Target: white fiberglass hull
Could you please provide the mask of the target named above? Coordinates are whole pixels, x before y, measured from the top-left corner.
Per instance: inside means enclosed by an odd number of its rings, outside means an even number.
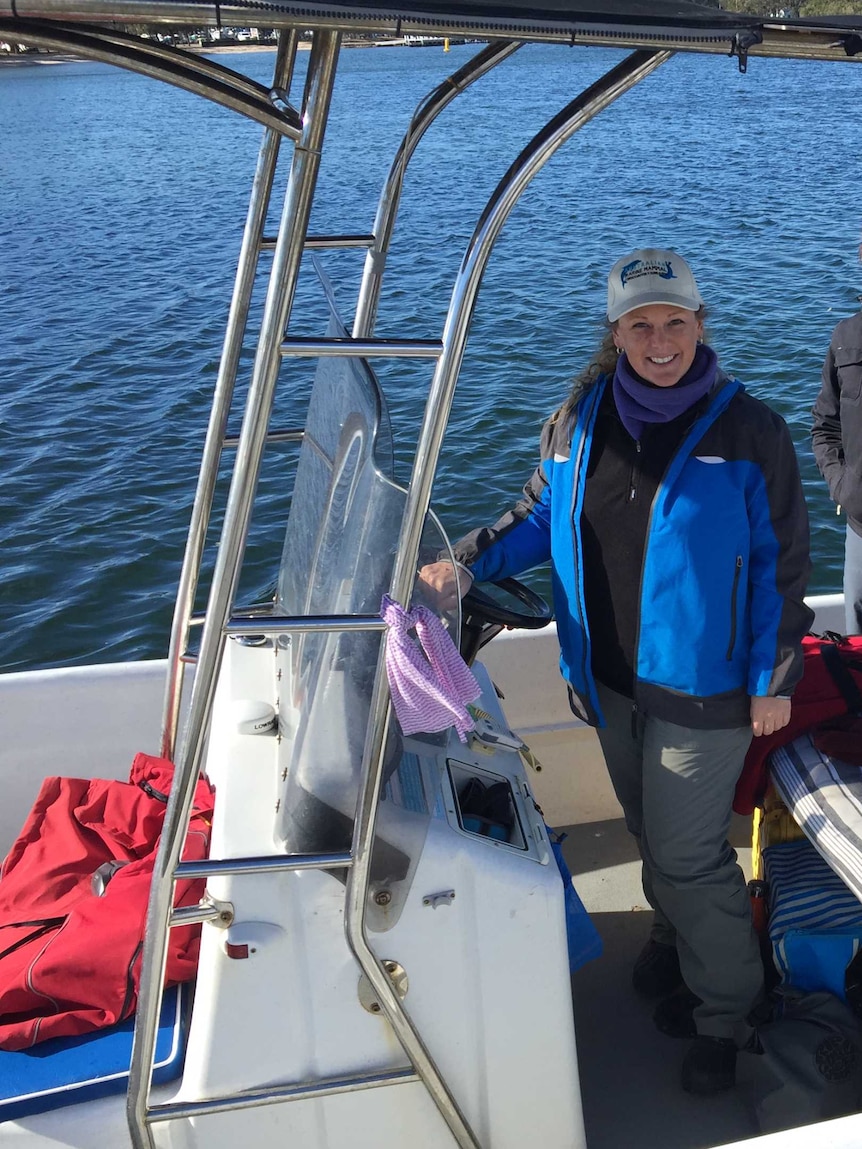
[[[520,851],[465,833],[458,825],[445,779],[412,882],[412,893],[393,928],[371,937],[378,956],[396,959],[409,974],[408,1006],[483,1145],[499,1149],[534,1144],[571,1149],[586,1146],[556,876],[534,844]],[[358,1004],[358,971],[343,938],[343,886],[320,872],[211,878],[210,892],[235,904],[238,919],[228,933],[205,926],[195,1005],[183,1080],[155,1092],[153,1099],[192,1101],[245,1089],[396,1069],[406,1061],[386,1022]],[[157,750],[165,663],[155,662],[0,676],[0,700],[5,734],[0,761],[6,799],[0,811],[3,851],[20,827],[44,775],[57,774],[125,778],[136,750]],[[517,755],[500,751],[473,757],[479,769],[508,775],[518,788],[520,816],[529,832],[531,790],[551,825],[603,824],[620,816],[591,732],[571,716],[558,672],[555,635],[549,632],[507,632],[483,651],[483,662],[505,697],[506,718],[540,758],[542,770],[525,778]],[[423,1086],[415,1082],[156,1125],[159,1146],[303,1145],[303,1149],[442,1147],[455,1143]],[[231,700],[265,691],[273,675],[259,672],[263,650],[230,644],[207,764],[218,795],[212,852],[225,858],[275,850],[272,812],[278,798],[273,739],[240,737],[231,724]],[[129,1145],[123,1095],[66,1108],[0,1125],[0,1145],[65,1146]],[[862,1140],[862,1115],[770,1137],[722,1144],[856,1147]],[[613,884],[586,873],[575,881],[590,910],[601,913]],[[840,629],[840,598],[816,599],[817,628]],[[257,940],[252,961],[225,960],[226,935]],[[447,754],[470,765],[470,752],[451,742]],[[430,908],[428,896],[454,890],[456,895]],[[487,688],[485,706],[495,705]]]

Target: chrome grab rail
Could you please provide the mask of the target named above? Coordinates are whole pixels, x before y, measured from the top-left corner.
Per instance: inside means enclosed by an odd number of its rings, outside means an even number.
[[[494,243],[517,200],[537,172],[568,138],[602,109],[649,74],[673,54],[667,51],[637,51],[570,103],[527,146],[498,185],[478,223],[455,282],[443,335],[444,353],[437,365],[418,442],[392,578],[391,595],[397,602],[407,603],[413,583],[423,522],[429,508],[431,488],[480,283]],[[345,924],[348,943],[373,988],[380,1006],[461,1146],[475,1146],[475,1138],[461,1115],[394,990],[384,968],[370,948],[366,933],[366,910],[372,852],[383,775],[382,764],[391,711],[384,652],[380,651],[363,756],[361,783],[352,846],[354,864],[347,878]]]
[[[159,1122],[185,1118],[198,1117],[217,1113],[254,1108],[285,1102],[313,1099],[393,1085],[414,1083],[419,1080],[417,1073],[411,1068],[359,1075],[325,1079],[314,1082],[288,1085],[272,1085],[260,1090],[245,1091],[200,1101],[168,1103],[153,1106],[150,1111],[150,1120]]]
[[[265,442],[269,444],[283,442],[302,442],[305,434],[304,430],[298,429],[282,429],[284,430],[268,431],[266,437]],[[234,448],[238,446],[240,441],[240,435],[227,435],[223,438],[222,445],[223,448]]]
[[[380,198],[373,227],[374,242],[366,257],[352,332],[355,338],[369,338],[375,329],[382,281],[398,211],[405,173],[410,160],[424,134],[439,115],[459,94],[518,49],[521,45],[512,41],[499,41],[485,47],[433,90],[419,105],[396,153]]]
[[[375,242],[375,236],[371,233],[324,236],[307,236],[304,242],[304,250],[332,250],[366,248],[373,246]],[[261,243],[261,250],[274,250],[277,241],[275,237],[264,237]]]
[[[176,745],[183,678],[183,656],[188,643],[188,621],[193,609],[217,480],[222,447],[226,432],[258,264],[261,240],[272,193],[281,140],[277,132],[269,128],[262,138],[241,245],[236,276],[193,506],[173,617],[168,655],[168,675],[163,706],[160,755],[172,760]],[[274,86],[287,90],[290,86],[296,59],[298,31],[280,35],[274,71]]]
[[[170,927],[186,926],[208,922],[216,922],[221,920],[223,911],[213,903],[204,901],[195,905],[173,909],[169,922]]]
[[[335,852],[336,853],[274,856],[268,855],[256,857],[225,859],[207,859],[190,862],[179,862],[175,872],[175,880],[206,878],[211,876],[238,875],[258,873],[295,872],[310,870],[349,869],[352,865],[351,853]]]
[[[248,117],[280,135],[298,140],[301,129],[298,113],[287,105],[275,106],[269,89],[214,62],[192,56],[181,50],[108,29],[72,27],[44,20],[8,19],[0,18],[0,38],[20,42],[51,51],[67,52],[83,58],[109,63],[183,89]]]
[[[259,340],[207,610],[186,732],[179,754],[151,886],[129,1082],[128,1121],[133,1149],[156,1149],[148,1123],[148,1107],[176,866],[179,862],[204,747],[229,613],[235,596],[253,496],[256,488],[280,361],[278,345],[293,302],[333,86],[341,35],[336,32],[318,31],[310,53],[302,109],[303,130],[295,148],[265,305]],[[196,502],[195,526],[200,537],[189,545],[194,552],[199,542],[198,562],[186,566],[181,619],[188,617],[203,541],[202,533],[212,501],[209,485],[214,482],[236,370],[233,355],[238,359],[257,259],[257,250],[274,170],[274,141],[267,136],[262,144],[219,377],[223,385],[213,411],[207,441],[209,467],[202,469]],[[171,668],[179,663],[179,642],[173,650]],[[183,620],[175,630],[185,631]]]
[[[443,351],[443,346],[440,340],[349,339],[340,338],[320,339],[295,337],[282,341],[281,352],[283,356],[306,357],[362,357],[439,358]]]
[[[262,635],[269,636],[314,633],[363,632],[384,631],[387,627],[379,615],[293,616],[256,615],[248,617],[234,616],[226,623],[223,629],[225,634],[232,637],[245,637],[253,635]]]

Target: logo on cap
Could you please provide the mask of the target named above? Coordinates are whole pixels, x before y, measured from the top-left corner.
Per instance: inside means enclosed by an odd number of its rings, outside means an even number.
[[[624,289],[628,282],[646,276],[656,276],[666,280],[678,278],[671,268],[671,260],[653,261],[635,260],[623,267],[620,272],[621,284]]]

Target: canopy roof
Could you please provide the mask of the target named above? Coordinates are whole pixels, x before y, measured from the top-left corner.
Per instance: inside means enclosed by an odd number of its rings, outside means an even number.
[[[361,0],[348,4],[274,0],[230,0],[226,3],[189,0],[0,0],[0,19],[49,20],[71,23],[155,24],[204,26],[327,27],[360,33],[465,35],[641,47],[665,46],[698,51],[727,51],[729,46],[740,46],[753,54],[804,56],[851,57],[862,51],[862,17],[826,17],[805,21],[779,21],[723,11],[716,6],[679,0],[542,0],[540,6],[494,0],[398,0],[380,3]]]

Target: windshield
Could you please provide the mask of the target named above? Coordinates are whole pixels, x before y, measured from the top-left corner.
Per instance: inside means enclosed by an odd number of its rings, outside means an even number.
[[[276,612],[293,616],[379,614],[381,598],[389,589],[405,503],[405,491],[392,479],[392,437],[386,405],[373,370],[358,357],[321,357],[312,392],[278,578]],[[382,632],[313,633],[280,640],[279,649],[281,733],[279,773],[283,781],[276,833],[290,853],[310,853],[349,850],[373,687]],[[392,896],[378,927],[394,924],[424,840],[436,787],[437,755],[423,751],[444,741],[443,735],[404,739],[393,714],[386,747],[384,790],[372,871],[372,890],[384,884]],[[451,551],[437,520],[430,515],[422,538],[422,557],[433,558]],[[348,336],[328,290],[331,310],[327,337]],[[458,617],[442,618],[451,633],[458,634]]]

